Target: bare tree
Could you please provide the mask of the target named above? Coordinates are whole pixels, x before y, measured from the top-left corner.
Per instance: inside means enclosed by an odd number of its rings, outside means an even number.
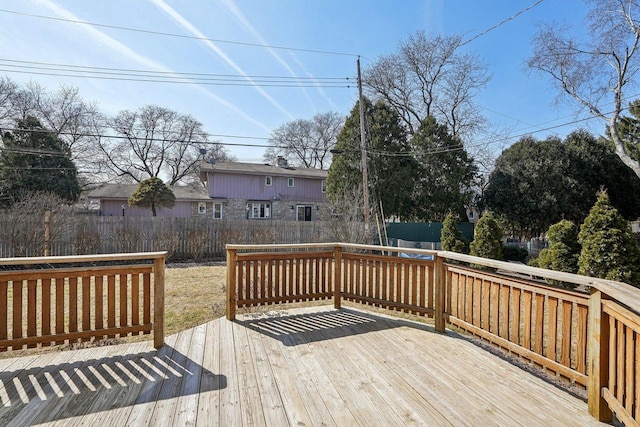
[[[112,132],[110,136],[97,138],[96,143],[100,150],[106,166],[114,177],[123,180],[138,182],[151,177],[160,177],[169,185],[174,185],[180,182],[191,181],[202,157],[200,151],[203,147],[206,151],[211,143],[202,129],[202,124],[191,116],[178,113],[163,107],[148,105],[136,111],[122,110],[115,118],[106,120]]]
[[[615,145],[615,150],[620,159],[640,178],[640,163],[631,157],[629,148],[637,147],[638,141],[629,141],[630,147],[626,146],[618,127],[623,105],[630,101],[625,95],[637,87],[636,75],[640,70],[640,61],[638,50],[640,46],[640,2],[636,0],[586,0],[592,5],[586,20],[589,38],[587,40],[571,35],[568,27],[553,23],[541,26],[534,40],[534,53],[527,63],[530,68],[550,77],[552,83],[559,92],[559,99],[566,97],[575,101],[581,109],[586,109],[594,116],[603,119],[607,124],[608,130]]]
[[[99,180],[101,168],[97,166],[101,163],[95,161],[96,152],[95,147],[95,134],[102,133],[104,129],[94,127],[100,115],[96,103],[87,102],[81,98],[79,91],[76,87],[62,85],[56,92],[50,92],[38,84],[31,82],[18,92],[18,104],[21,116],[28,115],[36,117],[45,127],[53,132],[55,136],[65,142],[71,150],[72,159],[80,171],[81,182],[85,185],[90,185],[96,182],[94,178]]]
[[[443,36],[419,31],[400,43],[398,52],[382,56],[370,67],[363,72],[364,87],[370,97],[375,100],[381,99],[396,109],[400,114],[410,134],[414,134],[422,120],[431,115],[440,123],[446,124],[453,135],[460,138],[469,135],[481,127],[484,121],[474,100],[477,93],[488,83],[487,67],[480,58],[472,54],[461,54],[457,51],[462,45],[462,37],[458,35],[452,36]]]
[[[9,120],[12,120],[15,116],[16,100],[18,93],[18,85],[13,81],[7,77],[0,77],[0,128],[8,127],[12,125]]]
[[[264,157],[265,161],[275,163],[278,157],[283,157],[292,165],[310,168],[317,168],[321,169],[328,168],[331,160],[330,150],[335,146],[337,137],[344,123],[344,118],[338,113],[332,112],[317,114],[310,120],[299,119],[286,123],[273,131],[269,142],[270,146],[266,151]]]

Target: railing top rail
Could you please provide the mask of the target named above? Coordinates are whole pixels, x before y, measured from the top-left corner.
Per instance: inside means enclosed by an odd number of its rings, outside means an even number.
[[[85,255],[67,256],[26,257],[4,258],[0,258],[0,266],[5,265],[25,265],[42,264],[65,263],[91,262],[110,261],[125,261],[147,259],[153,259],[166,258],[168,252],[163,251],[157,252],[126,253],[110,254]]]
[[[340,243],[305,243],[303,244],[228,244],[225,246],[227,250],[262,250],[285,249],[297,249],[304,248],[302,249],[315,248],[334,248],[341,245]]]
[[[429,255],[437,255],[438,251],[413,248],[371,245],[344,243],[330,242],[328,243],[316,243],[294,244],[227,244],[225,249],[234,250],[262,250],[285,249],[296,249],[335,248],[337,247],[363,250],[382,251],[386,252],[407,253]]]

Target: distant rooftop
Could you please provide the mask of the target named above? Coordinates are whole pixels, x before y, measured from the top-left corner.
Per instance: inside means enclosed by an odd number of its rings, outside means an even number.
[[[88,198],[93,199],[127,199],[134,193],[137,188],[138,184],[120,184],[106,183],[88,193]],[[205,187],[195,186],[168,186],[173,192],[177,200],[186,200],[201,201],[210,200],[207,189]]]
[[[268,164],[249,163],[237,162],[227,162],[211,163],[204,160],[201,164],[201,173],[214,172],[222,172],[240,174],[262,175],[271,176],[303,177],[321,179],[326,179],[328,172],[327,170],[311,168],[301,168],[289,166],[284,167]]]

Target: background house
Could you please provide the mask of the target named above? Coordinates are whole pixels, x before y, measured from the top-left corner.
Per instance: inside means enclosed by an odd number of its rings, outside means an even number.
[[[128,200],[137,188],[137,184],[104,184],[88,193],[89,202],[98,202],[100,206],[99,215],[104,216],[131,216],[148,217],[152,216],[152,210],[128,205]],[[214,205],[205,188],[194,186],[169,186],[176,198],[174,208],[158,208],[157,216],[170,217],[215,216]]]
[[[310,168],[297,168],[289,166],[282,158],[277,165],[233,162],[223,163],[212,163],[203,161],[201,165],[201,178],[208,188],[208,195],[213,201],[214,209],[219,209],[223,217],[234,219],[270,219],[304,221],[325,220],[331,218],[326,196],[326,182],[328,171]]]

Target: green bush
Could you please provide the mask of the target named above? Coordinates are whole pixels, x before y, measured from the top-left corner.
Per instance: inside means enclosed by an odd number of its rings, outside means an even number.
[[[469,242],[463,237],[461,232],[457,227],[457,215],[450,212],[445,218],[441,233],[441,244],[442,250],[468,254],[469,252]]]
[[[515,246],[503,246],[503,257],[505,260],[514,261],[524,262],[529,254],[528,250],[526,248]]]
[[[632,234],[629,224],[610,203],[608,195],[602,191],[592,209],[582,225],[578,236],[578,240],[582,247],[578,261],[579,274],[600,278],[625,282],[634,286],[640,286],[640,249]]]
[[[503,256],[502,232],[499,227],[491,212],[486,212],[479,220],[475,228],[474,235],[474,239],[470,244],[470,254],[474,256],[493,259],[502,260]]]
[[[571,222],[567,220],[563,220],[550,227],[547,233],[547,237],[549,241],[549,247],[542,250],[538,258],[537,263],[539,267],[556,271],[571,273],[576,273],[578,269],[578,259],[580,252],[580,246],[578,242],[578,228]],[[546,282],[571,289],[576,288],[575,284],[557,281],[550,279]]]

